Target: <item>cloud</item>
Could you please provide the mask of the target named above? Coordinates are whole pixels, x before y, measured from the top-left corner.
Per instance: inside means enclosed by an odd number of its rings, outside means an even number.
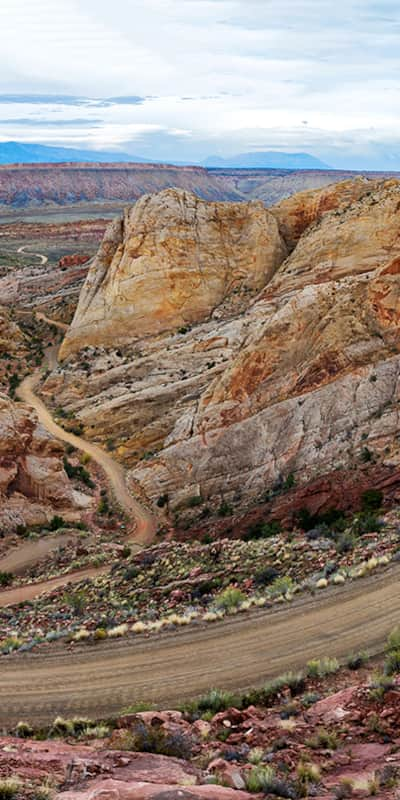
[[[200,159],[213,152],[225,155],[239,150],[280,148],[286,150],[312,148],[313,153],[329,161],[327,150],[339,158],[356,157],[358,147],[372,147],[371,141],[395,148],[398,138],[400,5],[395,0],[287,0],[147,0],[138,7],[130,0],[43,0],[2,0],[0,7],[2,46],[0,53],[0,119],[15,119],[27,135],[29,123],[19,123],[23,103],[25,120],[41,107],[44,136],[39,122],[33,120],[31,136],[41,134],[41,142],[71,144],[84,134],[85,122],[74,123],[78,114],[88,118],[87,146],[122,147],[128,142],[140,143],[146,152],[157,142],[161,155],[174,149],[177,159],[184,146],[191,157]]]

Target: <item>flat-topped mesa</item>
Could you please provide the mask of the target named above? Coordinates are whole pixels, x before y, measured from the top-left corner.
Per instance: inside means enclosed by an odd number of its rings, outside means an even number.
[[[248,305],[249,299],[266,285],[286,256],[286,248],[281,238],[275,217],[258,201],[247,203],[225,203],[207,202],[188,192],[178,189],[167,189],[157,194],[144,196],[120,219],[114,221],[107,230],[97,256],[88,274],[73,321],[60,350],[60,357],[64,358],[88,345],[119,346],[125,342],[196,323],[215,313],[219,316],[240,311]]]

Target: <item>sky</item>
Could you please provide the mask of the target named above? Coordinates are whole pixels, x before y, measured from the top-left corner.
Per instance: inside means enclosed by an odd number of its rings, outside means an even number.
[[[200,161],[212,154],[227,157],[235,153],[271,150],[311,153],[336,168],[400,169],[400,2],[394,0],[78,0],[0,0],[0,141],[36,142],[49,145],[122,151],[154,159]]]

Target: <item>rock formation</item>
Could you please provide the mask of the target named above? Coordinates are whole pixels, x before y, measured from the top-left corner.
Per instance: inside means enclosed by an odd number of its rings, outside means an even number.
[[[216,284],[217,267],[203,272],[204,282],[198,295],[193,289],[189,319],[170,316],[171,306],[159,313],[175,295],[160,281],[160,298],[154,301],[145,323],[148,337],[129,350],[93,349],[83,382],[81,357],[72,360],[55,379],[63,403],[78,412],[92,437],[115,439],[120,457],[132,464],[143,455],[130,474],[152,500],[168,493],[171,508],[183,506],[195,495],[214,507],[222,500],[244,502],[257,499],[292,472],[300,485],[359,466],[365,458],[379,461],[390,470],[400,463],[397,441],[400,361],[399,354],[400,184],[396,181],[369,183],[362,180],[290,199],[271,211],[292,253],[276,268],[283,247],[268,213],[264,216],[267,236],[259,231],[261,208],[249,206],[257,221],[257,240],[267,242],[268,263],[253,257],[252,292],[224,296],[217,314],[204,306]],[[131,269],[132,251],[121,245],[107,270],[107,238],[98,260],[97,295],[93,275],[82,296],[75,322],[100,304],[96,297],[108,298],[107,314],[112,316],[125,264]],[[159,198],[142,200],[127,219],[149,218],[145,207],[164,208]],[[194,328],[181,334],[158,335],[160,317],[165,327],[191,321]],[[96,344],[110,345],[110,326],[96,328]],[[187,274],[191,277],[198,266],[192,247],[187,249]],[[231,237],[231,244],[249,259],[249,243]],[[232,206],[226,219],[230,225],[244,214]],[[159,228],[149,241],[162,241],[163,217],[157,214]],[[168,192],[181,225],[176,193]],[[236,256],[230,256],[233,272],[244,263]],[[75,328],[64,344],[64,354],[70,352]],[[138,315],[134,312],[130,336],[136,337]],[[140,297],[146,298],[146,280],[143,275]],[[189,215],[190,243],[196,229]],[[221,250],[213,252],[224,270]],[[213,206],[201,209],[208,221]],[[148,231],[137,245],[141,254]],[[253,215],[246,213],[246,231]],[[261,280],[264,287],[253,297]],[[78,328],[74,347],[79,345]],[[187,280],[183,270],[179,280]]]
[[[239,312],[247,305],[249,296],[260,290],[271,278],[282,261],[286,252],[278,231],[276,220],[260,203],[240,204],[207,203],[182,190],[170,189],[155,195],[142,197],[122,220],[117,220],[108,228],[97,258],[90,269],[73,322],[61,349],[61,358],[88,345],[119,345],[131,340],[196,323],[214,314]]]
[[[63,449],[39,424],[34,412],[22,404],[13,402],[4,395],[0,393],[0,530],[3,534],[13,529],[18,525],[29,525],[49,521],[55,513],[63,513],[79,516],[79,507],[71,485],[63,468]]]

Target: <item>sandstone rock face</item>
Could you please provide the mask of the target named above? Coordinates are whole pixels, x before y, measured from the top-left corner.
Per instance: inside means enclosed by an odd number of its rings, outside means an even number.
[[[304,232],[313,224],[319,222],[325,213],[334,210],[343,210],[363,197],[371,195],[378,188],[383,185],[381,181],[360,177],[354,180],[349,180],[331,184],[319,190],[303,191],[293,195],[272,208],[274,214],[278,220],[281,233],[290,251],[293,249]]]
[[[286,474],[293,472],[304,482],[360,462],[364,446],[380,454],[387,462],[398,463],[397,447],[399,383],[399,337],[398,262],[400,242],[400,184],[385,184],[338,215],[334,212],[324,215],[322,221],[303,235],[297,247],[246,314],[250,331],[237,355],[202,395],[196,409],[186,412],[186,419],[181,418],[166,441],[162,454],[137,467],[132,474],[153,498],[167,491],[178,504],[191,495],[232,499],[237,495],[256,498]]]
[[[400,398],[400,308],[399,285],[400,257],[400,185],[397,181],[355,182],[289,201],[272,210],[291,249],[299,236],[298,243],[280,267],[254,269],[254,288],[259,275],[264,284],[257,296],[234,294],[234,300],[209,316],[184,334],[158,335],[156,330],[143,341],[118,354],[116,350],[100,348],[91,352],[89,368],[77,358],[49,380],[48,393],[60,393],[61,402],[78,413],[93,438],[115,437],[118,455],[133,466],[131,478],[153,501],[167,492],[171,508],[183,507],[192,496],[201,496],[213,508],[223,499],[230,502],[255,500],[292,472],[299,487],[359,466],[365,457],[376,459],[387,481],[400,464],[398,406]],[[98,294],[112,296],[111,276],[128,255],[111,256],[106,239],[99,257],[105,262]],[[90,307],[97,290],[87,285],[79,308]],[[165,305],[175,295],[165,286],[160,301]],[[188,216],[190,232],[189,241],[193,240],[193,216]],[[193,250],[188,249],[193,274]],[[257,227],[261,210],[256,206]],[[224,308],[229,306],[229,316],[226,320]]]
[[[62,358],[86,345],[118,345],[130,340],[197,323],[214,313],[227,314],[242,310],[248,302],[248,296],[260,290],[273,275],[285,256],[285,249],[279,234],[276,220],[260,203],[238,204],[207,203],[184,191],[174,189],[141,198],[122,220],[118,220],[109,227],[97,258],[90,269],[71,328],[62,346],[60,354]]]
[[[78,512],[71,485],[63,468],[62,456],[63,448],[40,426],[34,413],[21,404],[14,403],[0,393],[0,531],[7,532],[20,524],[27,525],[47,522],[57,511]]]

